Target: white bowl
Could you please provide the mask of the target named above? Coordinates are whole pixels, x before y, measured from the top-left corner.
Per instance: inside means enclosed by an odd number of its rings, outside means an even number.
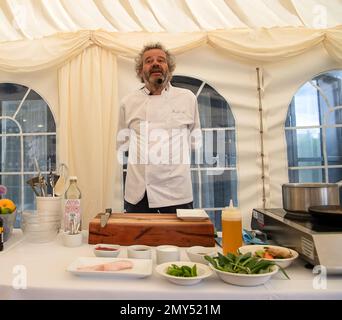
[[[120,245],[112,244],[96,244],[94,248],[94,252],[95,256],[100,257],[112,257],[110,258],[116,257],[119,255],[120,251]],[[101,248],[107,248],[108,250],[105,249],[101,250]]]
[[[127,254],[128,258],[139,259],[151,259],[152,257],[152,250],[150,246],[144,245],[134,245],[127,247]]]
[[[168,262],[157,265],[155,269],[157,273],[167,280],[175,284],[185,286],[194,285],[200,282],[204,279],[208,277],[212,274],[212,272],[209,267],[203,264],[186,261],[175,261],[173,262]],[[170,275],[166,273],[168,267],[172,265],[173,264],[174,264],[178,266],[186,266],[193,267],[195,263],[196,264],[198,276],[194,277],[179,277]]]
[[[267,247],[272,248],[279,248],[288,250],[291,254],[292,256],[291,258],[279,259],[272,259],[262,258],[262,259],[273,262],[280,267],[284,269],[291,265],[291,264],[294,260],[298,258],[299,254],[294,250],[287,248],[278,246],[270,245],[247,245],[239,248],[239,251],[243,254],[250,252],[254,255],[256,251],[261,250],[262,250]]]
[[[215,271],[219,278],[225,282],[231,284],[239,286],[257,286],[263,284],[270,279],[273,275],[277,273],[279,269],[279,267],[275,265],[271,267],[272,271],[268,273],[258,274],[243,274],[227,272],[216,269],[215,267],[210,264],[210,268],[214,271]]]
[[[195,246],[193,246],[186,249],[186,252],[190,260],[191,261],[199,263],[207,264],[208,266],[209,262],[203,257],[206,255],[212,257],[216,256],[217,254],[217,250],[213,247]]]

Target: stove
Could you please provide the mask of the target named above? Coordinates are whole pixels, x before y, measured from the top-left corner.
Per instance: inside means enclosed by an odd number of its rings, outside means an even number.
[[[324,266],[329,274],[342,274],[342,224],[338,225],[324,224],[320,221],[311,218],[310,214],[303,214],[286,211],[280,208],[274,208],[272,209],[253,209],[251,227],[254,230],[259,230],[267,234],[268,238],[281,246],[288,247],[296,250],[303,259],[313,266],[318,265]]]

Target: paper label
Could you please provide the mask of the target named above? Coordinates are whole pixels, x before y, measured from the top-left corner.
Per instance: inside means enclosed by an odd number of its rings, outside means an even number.
[[[71,231],[71,227],[72,223],[76,227],[78,223],[81,223],[81,200],[79,199],[67,199],[65,200],[64,211],[64,231]]]

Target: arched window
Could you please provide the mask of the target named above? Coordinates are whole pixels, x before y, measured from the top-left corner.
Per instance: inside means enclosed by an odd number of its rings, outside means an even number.
[[[296,93],[293,98],[289,107],[285,126],[285,130],[287,145],[289,182],[326,182],[334,183],[342,180],[342,70],[336,70],[320,74],[304,84]]]
[[[1,157],[0,170],[0,184],[5,185],[8,189],[6,197],[11,199],[16,203],[18,212],[29,209],[34,209],[34,204],[35,198],[33,190],[27,183],[28,180],[37,175],[37,169],[35,165],[35,159],[36,159],[43,174],[47,174],[51,170],[55,170],[56,166],[56,127],[54,118],[48,105],[37,92],[25,86],[11,83],[0,83],[0,153]]]
[[[203,164],[196,165],[194,161],[192,161],[191,169],[192,175],[194,202],[194,208],[204,208],[214,223],[217,230],[221,230],[221,212],[223,207],[229,205],[229,200],[232,199],[236,207],[238,205],[237,192],[237,185],[235,133],[235,121],[229,105],[225,99],[213,88],[207,83],[201,80],[195,78],[183,76],[174,76],[171,82],[173,86],[175,86],[189,89],[197,96],[202,133],[203,133]],[[192,158],[194,160],[194,154]]]

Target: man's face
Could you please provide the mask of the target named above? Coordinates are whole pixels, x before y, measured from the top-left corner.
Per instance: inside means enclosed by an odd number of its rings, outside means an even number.
[[[165,79],[169,78],[169,72],[166,55],[164,51],[159,49],[152,49],[147,51],[143,55],[143,67],[141,75],[145,83],[149,83],[152,85],[158,85],[157,80],[161,78],[164,84]]]

